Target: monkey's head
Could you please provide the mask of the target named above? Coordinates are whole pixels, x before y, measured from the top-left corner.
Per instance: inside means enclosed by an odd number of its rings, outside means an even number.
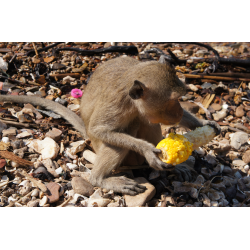
[[[186,87],[184,83],[177,77],[174,68],[170,65],[166,63],[152,62],[145,62],[138,65],[136,78],[133,82],[131,87],[129,91],[129,95],[132,99],[139,112],[148,120],[152,123],[161,123],[167,125],[174,125],[180,122],[183,115],[183,110],[178,100],[179,97],[185,95],[186,91]]]

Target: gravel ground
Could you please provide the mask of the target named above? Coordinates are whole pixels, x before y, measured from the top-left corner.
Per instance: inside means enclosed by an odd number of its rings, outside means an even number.
[[[155,171],[147,167],[139,169],[120,169],[148,188],[145,193],[135,196],[122,195],[107,190],[92,186],[88,181],[96,155],[89,140],[84,140],[77,131],[57,114],[29,104],[21,105],[9,103],[0,103],[0,206],[31,207],[67,206],[74,207],[113,207],[136,206],[162,207],[166,206],[181,207],[226,207],[250,206],[250,179],[249,175],[250,151],[249,141],[250,121],[250,63],[246,63],[250,55],[249,43],[204,43],[213,47],[214,52],[196,44],[148,43],[79,43],[60,43],[46,51],[38,51],[53,44],[48,42],[40,43],[0,43],[0,85],[1,95],[24,95],[37,96],[58,102],[78,114],[80,99],[72,93],[72,89],[77,89],[78,93],[83,93],[89,77],[102,62],[128,53],[112,52],[90,56],[82,55],[79,51],[55,50],[59,48],[74,48],[91,51],[115,46],[136,46],[141,60],[159,60],[159,55],[155,48],[170,56],[175,63],[175,67],[179,78],[186,81],[188,93],[180,98],[181,106],[200,118],[217,121],[223,132],[206,145],[193,152],[187,161],[181,164],[191,170],[194,181],[188,182],[173,174]],[[165,138],[171,132],[184,134],[187,130],[177,127],[162,126],[162,133]],[[34,45],[38,53],[33,52]],[[137,55],[127,55],[137,58]],[[149,50],[153,53],[144,53]]]

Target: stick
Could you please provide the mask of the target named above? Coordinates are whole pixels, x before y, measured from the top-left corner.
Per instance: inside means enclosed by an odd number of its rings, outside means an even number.
[[[36,179],[31,176],[26,172],[24,170],[22,171],[18,171],[20,174],[24,176],[32,182],[35,186],[39,188],[42,192],[47,193],[47,188],[41,181],[37,181]]]
[[[68,202],[73,198],[71,197],[70,197],[60,205],[56,207],[62,207],[68,204]]]
[[[36,51],[38,52],[47,51],[47,50],[56,46],[63,43],[64,42],[59,42],[55,43],[46,47],[42,48]],[[35,50],[32,50],[28,52],[27,51],[26,56],[33,56],[35,54]]]
[[[36,55],[36,58],[40,58],[39,57],[36,46],[34,42],[32,42]]]
[[[5,119],[0,119],[0,121],[1,121],[6,124],[18,126],[23,127],[29,128],[31,126],[29,124],[17,122],[4,120]]]
[[[250,81],[250,78],[244,78],[228,77],[213,76],[207,75],[197,75],[189,74],[185,74],[183,75],[187,78],[194,79],[209,79],[223,81]]]
[[[77,48],[72,47],[68,47],[55,49],[55,53],[57,53],[60,51],[74,51],[79,53],[83,55],[90,56],[98,55],[99,54],[115,52],[131,54],[132,55],[136,55],[138,54],[138,50],[136,46],[111,46],[111,47],[99,49],[91,50],[85,50]]]
[[[13,161],[17,163],[21,166],[30,167],[28,166],[33,166],[34,164],[34,162],[28,161],[19,157],[13,153],[8,151],[0,151],[0,156],[3,158],[5,158],[11,161]]]

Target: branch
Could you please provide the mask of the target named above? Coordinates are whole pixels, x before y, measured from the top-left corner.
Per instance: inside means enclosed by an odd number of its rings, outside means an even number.
[[[38,54],[40,52],[49,50],[49,49],[57,46],[58,45],[64,43],[62,42],[58,42],[56,43],[55,43],[46,47],[42,48],[37,50]],[[27,51],[26,56],[31,56],[35,55],[35,50],[32,50],[28,52]]]

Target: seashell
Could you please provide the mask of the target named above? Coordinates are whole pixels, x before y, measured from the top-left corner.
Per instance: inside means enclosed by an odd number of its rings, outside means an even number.
[[[60,167],[55,170],[55,171],[58,175],[62,174],[63,170],[62,167]]]
[[[18,185],[21,186],[30,186],[30,181],[29,180],[25,180],[23,181]]]
[[[68,163],[65,165],[71,170],[77,169],[78,167],[76,164]]]
[[[66,198],[73,197],[75,193],[73,189],[72,190],[68,190],[64,193]]]
[[[12,161],[11,162],[11,166],[14,168],[16,168],[20,166],[20,164],[16,162]]]
[[[7,175],[4,175],[3,177],[2,175],[1,182],[3,182],[9,181],[9,179]]]
[[[11,182],[15,184],[20,184],[22,179],[21,177],[15,177],[15,179]]]
[[[31,194],[32,197],[38,197],[39,193],[39,190],[38,189],[34,189],[32,193]]]
[[[106,207],[111,201],[110,199],[102,198],[98,199],[89,199],[88,202],[88,207],[96,207],[94,206],[102,207]]]
[[[43,197],[39,202],[39,206],[45,206],[43,205],[47,204],[48,200],[48,197],[46,195],[44,196]]]
[[[10,172],[10,173],[16,171],[16,170],[15,166],[13,169],[13,167],[5,166],[5,171]]]
[[[2,137],[2,141],[5,143],[8,143],[10,141],[9,138],[10,137]]]

